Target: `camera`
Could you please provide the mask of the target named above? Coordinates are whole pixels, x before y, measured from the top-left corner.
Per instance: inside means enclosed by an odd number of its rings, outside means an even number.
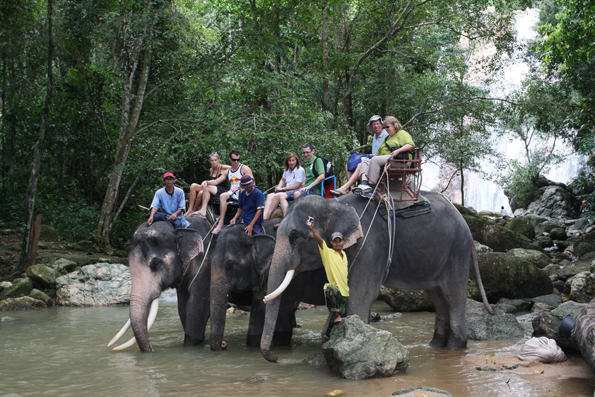
[[[309,216],[307,221],[307,225],[310,226],[312,226],[312,224],[314,220],[314,218],[310,216]]]

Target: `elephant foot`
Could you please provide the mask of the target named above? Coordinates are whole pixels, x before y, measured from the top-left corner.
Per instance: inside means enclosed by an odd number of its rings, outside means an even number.
[[[292,335],[292,331],[288,331],[284,332],[280,331],[275,331],[273,338],[273,344],[277,346],[286,346],[291,344]]]
[[[252,347],[259,347],[262,335],[263,334],[253,335],[248,334],[246,342],[247,346]]]
[[[222,340],[222,335],[212,335],[210,341],[210,349],[213,351],[220,351],[225,349],[227,345],[226,342]]]
[[[462,340],[462,339],[454,337],[450,339],[448,343],[445,347],[445,349],[450,350],[459,350],[466,349],[467,345],[467,340]]]
[[[436,334],[435,332],[433,339],[430,341],[429,346],[432,347],[439,347],[443,348],[447,345],[448,339],[446,335]]]
[[[194,338],[186,334],[185,335],[184,342],[184,346],[186,347],[190,347],[198,345],[203,343],[204,338]]]

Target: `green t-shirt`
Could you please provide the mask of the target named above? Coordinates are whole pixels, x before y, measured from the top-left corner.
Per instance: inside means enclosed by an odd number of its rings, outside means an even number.
[[[316,161],[320,159],[315,156],[314,155],[312,161],[304,164],[304,168],[306,173],[306,180],[304,186],[308,186],[316,180],[317,176],[315,176],[312,170],[313,164],[315,164],[316,171],[318,172],[318,176],[325,173],[323,162],[322,160]],[[322,182],[312,188],[321,195]]]
[[[403,130],[399,130],[396,134],[386,140],[386,143],[391,147],[400,146],[404,146],[407,144],[412,144],[415,148],[415,145],[410,134]],[[386,155],[390,155],[392,153],[384,142],[380,147],[377,153],[378,156]],[[411,154],[409,154],[409,158],[411,159]]]

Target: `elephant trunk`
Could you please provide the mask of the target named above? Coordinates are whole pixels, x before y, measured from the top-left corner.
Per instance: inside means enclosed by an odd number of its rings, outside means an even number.
[[[270,349],[275,328],[280,305],[280,299],[275,299],[267,303],[266,307],[265,322],[260,346],[262,355],[267,361],[272,362],[277,362],[277,356],[271,356]]]
[[[210,342],[211,350],[216,351],[224,350],[222,344],[225,327],[226,317],[227,299],[232,289],[230,284],[226,283],[223,286],[221,282],[215,281],[215,285],[211,289],[210,309],[211,315],[211,338]]]

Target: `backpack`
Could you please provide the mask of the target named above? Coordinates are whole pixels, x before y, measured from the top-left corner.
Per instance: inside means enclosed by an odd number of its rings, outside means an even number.
[[[408,154],[410,153],[412,154],[411,150],[406,152],[402,152],[398,154],[397,155],[395,159],[404,160],[409,160],[409,158]],[[387,141],[389,137],[386,137],[384,140],[383,144],[392,152],[401,148],[402,147],[398,145],[394,147],[390,147],[387,142]]]
[[[325,179],[328,177],[333,176],[335,175],[332,164],[332,161],[326,158],[322,157],[317,157],[315,161],[312,163],[311,168],[313,174],[316,179],[319,175],[316,169],[315,164],[318,159],[322,160],[324,169],[325,169]]]

